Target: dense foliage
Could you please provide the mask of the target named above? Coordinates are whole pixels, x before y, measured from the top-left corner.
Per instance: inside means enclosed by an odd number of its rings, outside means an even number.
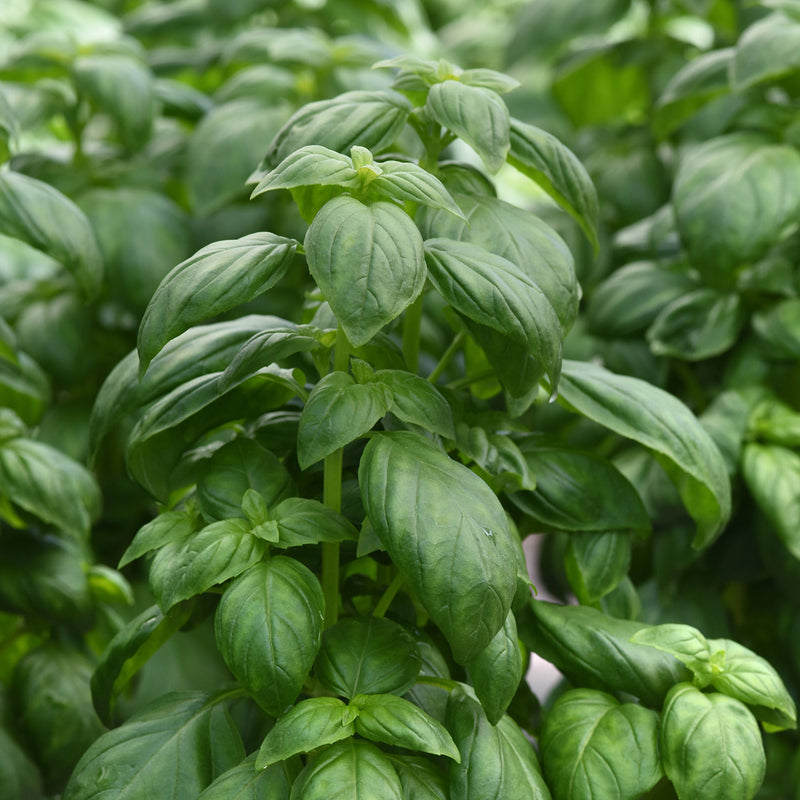
[[[220,0],[14,0],[0,9],[0,619],[0,799],[199,798],[613,799],[800,798],[800,756],[795,703],[800,682],[800,280],[800,4],[795,0],[624,0],[500,3]],[[553,663],[565,678],[547,698],[524,678],[532,657]],[[536,541],[537,572],[554,603],[535,597],[522,548]]]

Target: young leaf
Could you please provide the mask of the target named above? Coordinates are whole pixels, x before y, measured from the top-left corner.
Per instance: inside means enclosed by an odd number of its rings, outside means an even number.
[[[631,560],[631,535],[626,531],[609,531],[595,533],[578,533],[570,535],[565,556],[565,567],[569,582],[580,602],[587,605],[595,603],[615,589],[628,574]]]
[[[621,435],[643,444],[653,452],[679,490],[687,510],[698,524],[693,546],[699,549],[706,547],[716,538],[728,521],[731,506],[730,485],[724,461],[713,441],[686,406],[671,395],[643,381],[627,376],[617,375],[597,365],[582,362],[564,361],[559,393],[562,400],[581,414]]]
[[[161,609],[166,613],[177,603],[203,593],[212,587],[238,575],[260,561],[264,553],[264,547],[260,540],[251,534],[249,523],[241,519],[226,519],[213,523],[185,539],[169,543],[159,549],[150,567],[149,580],[154,595]]]
[[[489,723],[480,705],[468,692],[466,688],[458,687],[449,694],[446,725],[451,732],[461,754],[461,763],[450,765],[450,800],[476,800],[480,798],[502,798],[506,800],[550,800],[550,793],[542,776],[535,750],[515,722],[506,716],[494,727]]]
[[[302,412],[298,434],[297,457],[301,469],[306,469],[313,464],[367,432],[386,414],[392,403],[392,395],[388,388],[379,383],[357,384],[353,378],[346,373],[337,371],[327,375],[314,387]]]
[[[750,706],[756,717],[780,729],[797,728],[797,715],[795,703],[777,672],[767,661],[737,642],[725,639],[713,639],[708,642],[710,648],[721,668],[714,671],[711,683],[717,690]]]
[[[516,570],[508,567],[517,563],[516,550],[505,514],[494,492],[469,469],[453,461],[443,452],[423,438],[407,432],[382,433],[369,442],[360,462],[359,481],[364,506],[370,520],[391,557],[434,621],[447,636],[457,662],[470,660],[486,647],[505,621],[516,587]]]
[[[302,498],[286,498],[271,510],[272,520],[276,522],[280,538],[275,545],[282,548],[296,547],[314,543],[329,542],[356,541],[358,537],[357,531],[347,518],[316,500]]]
[[[688,625],[672,623],[643,628],[633,635],[631,642],[648,645],[674,656],[688,667],[694,675],[693,684],[702,689],[712,682],[713,676],[720,668],[721,663],[716,655],[717,648],[712,650],[709,642],[700,631]]]
[[[328,747],[308,763],[299,775],[292,787],[291,800],[331,800],[333,786],[337,800],[358,800],[362,798],[380,798],[384,800],[404,800],[401,784],[389,758],[371,743],[351,738]]]
[[[256,757],[255,768],[260,770],[298,754],[307,752],[352,736],[356,730],[353,720],[348,718],[348,706],[338,699],[329,697],[314,697],[302,701],[293,707],[279,719],[263,741]]]
[[[744,447],[742,459],[742,470],[746,483],[758,506],[773,525],[776,533],[787,549],[796,559],[800,559],[800,508],[797,503],[800,496],[800,455],[788,448],[770,445],[748,444]]]
[[[253,753],[243,761],[222,774],[200,794],[197,800],[278,800],[289,796],[291,784],[299,769],[293,762],[272,765],[270,768],[256,771],[255,766],[256,753]]]
[[[234,581],[225,591],[217,609],[215,627],[218,648],[231,671],[270,715],[278,717],[293,703],[312,667],[320,646],[325,601],[318,580],[304,565],[294,559],[277,555],[268,561],[257,564]]]
[[[254,233],[236,240],[219,241],[205,247],[174,268],[162,281],[143,316],[138,335],[138,348],[140,359],[140,375],[144,374],[151,361],[167,342],[197,323],[231,309],[258,296],[280,280],[290,265],[297,245],[296,241],[268,233]]]
[[[310,272],[332,309],[352,345],[358,347],[366,343],[387,324],[398,316],[423,290],[426,274],[421,235],[407,214],[393,204],[382,202],[366,205],[351,197],[343,196],[329,201],[316,216],[306,235],[304,245]]]
[[[426,109],[434,120],[461,138],[475,150],[492,173],[496,173],[505,162],[509,149],[510,116],[505,103],[495,90],[463,84],[457,80],[445,80],[432,86],[427,96]]]
[[[800,71],[800,20],[783,13],[777,12],[761,18],[747,28],[737,42],[730,68],[730,79],[734,89],[739,92],[761,83],[778,80],[786,76]]]
[[[58,261],[72,274],[84,294],[90,299],[99,291],[103,277],[103,265],[101,255],[92,229],[85,215],[71,200],[51,186],[32,177],[5,169],[0,175],[0,233],[19,239],[44,252]]]
[[[640,622],[614,618],[587,606],[564,606],[531,599],[523,613],[517,613],[520,637],[527,647],[555,665],[572,683],[602,690],[622,691],[640,698],[647,705],[659,705],[672,686],[679,682],[692,679],[690,671],[673,656],[643,645],[630,643],[631,637],[646,625]]]
[[[680,800],[717,800],[722,797],[732,800],[752,800],[761,784],[765,773],[765,758],[761,735],[756,720],[742,703],[723,694],[705,694],[690,684],[679,683],[668,694],[664,704],[660,736],[660,749],[664,771],[673,784]]]
[[[555,137],[541,129],[512,118],[510,125],[510,149],[508,157],[509,163],[540,186],[576,220],[596,252],[599,246],[597,237],[598,219],[598,207],[597,192],[587,171],[575,155]]]
[[[447,438],[455,438],[453,423],[452,412],[446,400],[431,383],[416,375],[400,370],[380,370],[372,375],[372,380],[389,388],[392,398],[390,410],[394,415],[405,422],[416,425]]]
[[[184,511],[167,511],[159,515],[139,529],[131,543],[123,554],[118,565],[118,569],[123,567],[147,553],[160,548],[170,543],[180,541],[189,537],[198,527],[197,522],[192,515]]]
[[[324,632],[322,644],[315,668],[317,677],[329,688],[341,696],[352,698],[360,694],[403,693],[415,682],[420,669],[420,661],[415,640],[402,626],[389,620],[371,617],[366,619],[352,618],[343,619]]]
[[[119,727],[104,734],[85,752],[70,779],[62,797],[66,800],[151,800],[154,786],[161,793],[177,800],[194,800],[215,778],[241,761],[245,754],[238,731],[220,701],[225,696],[217,697],[194,693],[172,693],[162,697]]]
[[[437,755],[444,755],[456,761],[460,761],[460,754],[447,729],[417,706],[407,700],[392,694],[359,694],[351,699],[351,705],[359,710],[355,722],[355,729],[358,734],[368,739],[390,745]]]
[[[657,784],[663,775],[658,752],[658,714],[633,703],[621,704],[611,695],[589,689],[573,689],[560,696],[546,715],[540,737],[542,763],[548,783],[559,800],[590,800],[595,797],[612,797],[616,800],[638,800]]]
[[[453,308],[475,322],[493,329],[528,349],[543,365],[555,385],[560,371],[562,340],[562,328],[553,308],[538,285],[510,261],[494,255],[475,244],[445,239],[430,239],[425,242],[425,252],[431,280],[437,290]]]
[[[488,720],[492,725],[496,725],[503,716],[514,696],[523,677],[524,668],[523,655],[518,641],[516,621],[513,612],[509,611],[504,625],[481,653],[466,664],[476,695],[480,701]]]
[[[462,212],[440,180],[415,163],[395,161],[381,161],[376,165],[381,173],[369,182],[369,190],[386,199],[409,201],[436,209],[442,209],[459,218],[464,218]]]
[[[258,182],[251,195],[251,199],[269,190],[294,188],[301,186],[331,185],[352,188],[359,188],[360,180],[351,158],[319,145],[307,145],[290,154]]]

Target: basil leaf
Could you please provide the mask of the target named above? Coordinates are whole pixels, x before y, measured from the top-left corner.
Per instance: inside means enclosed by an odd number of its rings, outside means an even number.
[[[778,360],[796,360],[800,355],[800,323],[798,323],[798,311],[800,311],[800,298],[791,298],[777,303],[771,307],[757,311],[752,318],[752,326],[758,340],[762,341],[768,358]]]
[[[170,543],[186,539],[197,529],[198,525],[192,515],[184,511],[168,511],[160,514],[150,522],[141,527],[119,561],[118,569],[152,551],[158,549]]]
[[[598,796],[618,798],[622,800],[638,800],[657,784],[663,775],[658,752],[659,717],[655,712],[633,703],[622,704],[610,695],[590,689],[573,689],[560,696],[546,714],[540,737],[542,766],[555,796],[567,800],[587,800]]]
[[[263,741],[256,757],[255,768],[260,770],[298,754],[309,752],[318,748],[352,736],[356,730],[353,720],[348,718],[348,706],[338,699],[327,697],[314,697],[302,701],[293,707],[277,721]]]
[[[580,602],[586,605],[595,603],[613,591],[627,576],[631,561],[631,537],[629,533],[617,531],[606,531],[598,533],[576,533],[569,537],[565,558],[565,567],[569,582]]]
[[[421,437],[406,432],[382,433],[369,442],[360,462],[359,481],[365,510],[380,539],[410,586],[449,641],[456,660],[462,663],[474,657],[486,647],[505,621],[516,589],[516,550],[504,511],[493,491],[469,469],[451,460],[443,452]]]
[[[368,185],[370,192],[376,192],[381,196],[389,199],[413,202],[436,209],[442,209],[459,218],[464,219],[463,213],[440,180],[415,163],[395,161],[381,161],[377,166],[380,171],[377,177],[371,180]]]
[[[303,498],[286,498],[271,510],[271,518],[277,523],[279,534],[278,547],[287,548],[322,542],[356,541],[359,533],[346,517],[317,501]]]
[[[372,380],[379,384],[387,386],[392,396],[390,411],[402,421],[416,425],[447,438],[455,438],[452,412],[447,402],[440,392],[428,381],[420,377],[401,370],[379,370],[372,376]]]
[[[295,764],[288,763],[276,764],[269,768],[257,771],[255,767],[256,754],[254,753],[243,761],[222,774],[200,794],[197,800],[277,800],[288,797],[292,782],[298,771]]]
[[[353,346],[358,347],[365,344],[387,324],[397,317],[422,291],[426,275],[421,236],[411,219],[394,204],[383,202],[366,205],[351,197],[341,196],[329,201],[317,214],[307,232],[304,244],[309,270]]]
[[[408,756],[390,755],[389,758],[400,780],[403,800],[450,800],[448,783],[445,775],[428,759],[416,756]]]
[[[324,601],[318,580],[304,565],[294,559],[283,556],[274,556],[267,562],[258,563],[239,577],[224,592],[217,609],[215,627],[217,645],[229,669],[270,715],[278,717],[295,701],[313,665],[319,649],[324,609]]]
[[[3,777],[3,781],[0,787],[0,800],[18,800],[22,798],[29,800],[42,800],[43,796],[42,780],[36,765],[5,729],[0,728],[0,773]]]
[[[730,69],[730,79],[735,91],[740,92],[758,84],[779,79],[800,71],[800,20],[778,11],[756,21],[743,32],[736,45]]]
[[[669,692],[664,704],[660,737],[661,758],[665,773],[672,782],[679,798],[683,800],[716,800],[723,796],[732,800],[752,800],[761,784],[765,773],[765,758],[761,735],[756,720],[742,703],[722,694],[705,694],[690,684],[680,683]]]
[[[47,374],[33,359],[23,352],[19,352],[14,360],[0,359],[0,407],[9,409],[14,412],[28,425],[34,425],[39,422],[47,407],[51,398],[51,390]]]
[[[694,675],[693,684],[699,688],[704,688],[711,682],[714,674],[722,665],[716,653],[716,647],[713,652],[710,644],[700,631],[688,625],[669,623],[641,629],[631,638],[632,642],[650,646],[674,656],[688,667]]]
[[[420,671],[420,658],[417,651],[417,644],[411,634],[398,624],[389,620],[371,617],[366,619],[354,618],[343,619],[325,631],[315,669],[317,677],[329,688],[341,696],[352,698],[360,694],[404,693],[415,681]]]
[[[582,362],[564,361],[559,391],[560,398],[580,413],[619,434],[642,444],[652,451],[677,487],[687,510],[697,523],[693,546],[699,549],[706,547],[717,537],[728,521],[731,505],[730,486],[724,461],[713,441],[686,406],[671,395],[658,388],[632,377],[616,375],[599,366]]]
[[[104,734],[84,753],[69,781],[63,795],[64,800],[123,800],[149,800],[154,786],[175,800],[194,800],[215,778],[241,761],[245,754],[238,731],[220,701],[225,695],[218,697],[193,692],[166,694],[119,727]]]
[[[361,182],[351,158],[319,145],[307,145],[290,154],[260,180],[251,194],[251,198],[267,191],[283,188],[287,189],[303,186],[332,185],[359,189]]]

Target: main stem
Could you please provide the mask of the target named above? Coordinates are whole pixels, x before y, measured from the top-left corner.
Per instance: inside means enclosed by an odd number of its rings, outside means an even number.
[[[338,543],[322,542],[322,567],[321,582],[325,604],[324,629],[335,625],[338,619],[339,583],[339,565],[340,555]],[[337,512],[341,512],[343,450],[340,448],[324,458],[323,473],[323,501],[325,505]],[[334,353],[334,370],[348,372],[350,346],[341,324],[338,329]]]
[[[420,337],[423,297],[422,292],[413,303],[406,309],[403,323],[402,344],[402,349],[406,366],[409,372],[416,374],[418,369],[420,346]]]

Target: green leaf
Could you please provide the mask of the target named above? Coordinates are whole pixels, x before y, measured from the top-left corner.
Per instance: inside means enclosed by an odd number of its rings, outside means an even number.
[[[466,664],[471,681],[489,722],[493,725],[497,724],[509,706],[523,677],[524,670],[523,655],[518,641],[516,621],[513,612],[509,611],[504,624],[484,650]]]
[[[83,753],[104,730],[94,711],[89,690],[91,664],[82,653],[65,645],[49,643],[26,653],[17,664],[14,672],[12,692],[19,709],[18,721],[32,745],[42,766],[46,785],[50,790],[62,786]]]
[[[390,755],[390,759],[400,780],[402,788],[402,797],[406,800],[449,800],[449,787],[445,776],[430,760],[423,757]]]
[[[680,236],[694,266],[701,270],[712,285],[723,288],[730,285],[732,272],[738,267],[756,261],[781,237],[785,229],[795,224],[800,208],[800,154],[795,149],[749,133],[737,133],[713,139],[693,149],[680,164],[674,183],[673,200]]]
[[[260,770],[298,754],[305,753],[352,736],[355,731],[355,725],[348,712],[348,707],[340,699],[328,697],[315,697],[301,701],[280,718],[264,739],[258,752],[255,764],[256,769]]]
[[[398,316],[423,290],[426,274],[421,235],[411,219],[395,205],[385,202],[366,205],[351,197],[341,196],[329,201],[316,216],[306,235],[304,244],[309,270],[353,346],[358,347],[365,344],[386,325]]]
[[[160,548],[170,543],[186,539],[197,529],[198,524],[192,515],[185,511],[167,511],[160,514],[150,522],[141,527],[119,561],[118,568],[123,567],[147,553]]]
[[[285,548],[301,546],[323,542],[355,541],[359,537],[356,529],[347,518],[319,502],[311,499],[301,498],[286,498],[271,510],[272,520],[277,523],[279,534],[278,547]]]
[[[437,755],[444,755],[456,761],[460,761],[460,754],[450,735],[445,727],[414,704],[400,697],[390,694],[360,694],[351,699],[351,706],[358,709],[358,715],[355,720],[355,729],[358,734],[366,738],[389,745]]]
[[[691,60],[674,75],[664,88],[656,104],[653,120],[653,126],[658,136],[665,138],[677,129],[697,111],[713,99],[729,92],[729,73],[734,54],[733,48],[720,48],[699,55]]]
[[[404,126],[411,110],[410,103],[400,94],[390,90],[376,91],[351,91],[330,99],[306,104],[290,118],[277,134],[270,145],[262,167],[272,169],[292,153],[307,145],[321,145],[340,153],[347,152],[356,144],[377,153],[389,146],[397,137]]]
[[[780,729],[797,728],[797,713],[795,703],[777,672],[767,661],[737,642],[725,639],[710,639],[708,643],[716,662],[720,664],[721,669],[715,670],[711,682],[715,689],[750,706],[756,717]]]
[[[399,624],[388,620],[371,617],[343,619],[325,631],[315,669],[317,677],[331,690],[349,699],[361,694],[404,693],[415,681],[421,667],[415,639]]]
[[[351,739],[329,746],[307,764],[293,785],[290,800],[343,800],[359,800],[363,798],[380,798],[384,800],[404,800],[400,781],[389,757],[369,742]]]
[[[257,564],[234,581],[226,590],[218,606],[215,627],[218,648],[231,671],[270,715],[278,717],[295,701],[313,665],[320,646],[325,601],[318,580],[304,565],[294,559],[276,555],[267,562]]]
[[[745,429],[749,437],[772,444],[793,448],[800,446],[800,414],[791,407],[772,397],[768,397],[760,402],[749,407],[745,405],[745,410],[749,413],[745,422]]]
[[[0,407],[12,410],[28,425],[35,425],[41,418],[51,398],[51,391],[48,376],[36,362],[23,352],[19,352],[14,360],[0,359]]]
[[[291,476],[279,458],[252,439],[240,436],[216,450],[212,456],[203,463],[197,478],[197,497],[199,509],[208,520],[222,520],[241,516],[240,510],[243,497],[248,490],[254,490],[260,494],[268,506],[278,502],[286,497],[291,491],[293,484]]]
[[[133,677],[149,659],[187,620],[188,612],[165,616],[157,606],[153,605],[142,612],[118,632],[105,649],[91,676],[91,688],[93,704],[96,712],[106,725],[112,726],[114,722],[114,712],[117,698],[128,685]]]
[[[156,108],[154,77],[151,71],[142,63],[130,57],[111,53],[93,53],[79,56],[73,63],[73,79],[79,92],[86,96],[99,110],[108,114],[118,126],[120,137],[127,148],[136,151],[142,149],[149,140],[152,130]]]
[[[504,94],[514,90],[521,85],[517,80],[503,73],[494,70],[483,68],[466,69],[458,75],[459,82],[467,85],[479,87],[492,90],[500,94]]]
[[[90,299],[99,291],[103,278],[103,265],[101,256],[92,228],[83,212],[66,196],[48,184],[31,177],[5,169],[0,175],[0,233],[19,239],[57,260],[69,271],[84,294]]]
[[[256,771],[255,766],[256,753],[254,753],[239,764],[223,773],[206,789],[200,794],[197,800],[282,800],[289,796],[292,781],[296,774],[295,765],[276,764],[267,769]]]
[[[144,373],[153,358],[167,342],[203,320],[229,310],[262,294],[281,279],[293,259],[297,243],[293,240],[267,233],[254,233],[236,240],[226,240],[210,244],[174,268],[162,281],[146,310],[139,329],[138,344],[140,359],[140,375]]]
[[[100,491],[91,473],[78,463],[47,444],[24,438],[15,438],[0,445],[0,496],[4,496],[20,507],[40,518],[76,540],[87,541],[92,522],[99,516],[101,501]]]
[[[663,775],[658,752],[658,715],[653,711],[632,703],[621,704],[611,695],[589,689],[573,689],[560,696],[546,715],[540,737],[542,763],[548,782],[558,800],[591,800],[597,796],[617,800],[637,800],[655,786]]]
[[[644,539],[651,530],[650,519],[639,495],[625,476],[609,462],[594,455],[573,450],[527,446],[523,452],[527,467],[536,480],[535,490],[510,494],[511,501],[535,522],[538,530],[549,532],[601,533],[607,531],[629,531]]]
[[[712,650],[709,642],[700,631],[688,625],[669,623],[641,629],[630,640],[635,643],[647,645],[674,656],[688,667],[694,675],[693,684],[699,688],[704,688],[712,682],[713,675],[720,669],[721,663],[716,655],[716,647],[712,658]]]
[[[516,546],[503,509],[493,491],[469,469],[451,460],[447,455],[425,439],[407,432],[382,433],[369,442],[360,462],[359,481],[365,510],[379,537],[410,587],[448,639],[456,660],[462,663],[473,658],[486,647],[505,621],[516,587]]]
[[[657,355],[664,355],[690,361],[705,360],[725,352],[733,346],[745,321],[745,313],[738,293],[724,293],[708,288],[699,288],[676,299],[664,308],[647,331],[647,339],[653,352]]]
[[[585,416],[620,435],[638,442],[652,451],[677,487],[687,510],[697,523],[693,546],[699,549],[706,547],[716,538],[728,521],[731,505],[730,486],[724,461],[713,441],[687,407],[677,399],[660,389],[635,378],[617,375],[597,365],[564,360],[559,392],[560,397],[566,404]]]
[[[759,19],[747,28],[737,42],[730,70],[730,76],[733,87],[736,91],[742,91],[760,83],[777,80],[800,70],[800,19],[778,12]]]
[[[461,754],[461,763],[450,765],[450,800],[482,800],[486,798],[502,798],[506,800],[550,800],[550,793],[542,776],[535,750],[515,722],[506,716],[495,726],[489,723],[479,703],[470,695],[465,687],[458,687],[450,693],[448,700],[446,726],[451,732]]]
[[[551,134],[539,128],[512,118],[510,129],[510,149],[508,159],[509,163],[536,183],[574,218],[597,253],[599,245],[597,234],[599,209],[596,189],[588,173],[575,154]]]
[[[456,430],[456,444],[463,458],[471,460],[480,468],[479,474],[492,485],[497,494],[501,491],[511,494],[524,490],[533,490],[536,486],[536,480],[517,444],[506,433],[489,433],[482,427],[471,427],[464,423],[459,423]]]
[[[379,171],[378,176],[370,180],[368,186],[370,192],[377,193],[380,197],[391,200],[409,201],[436,209],[441,209],[462,219],[464,218],[461,210],[440,180],[415,163],[395,161],[382,161],[375,165]]]
[[[354,167],[352,158],[318,145],[307,145],[290,154],[260,180],[253,190],[251,198],[275,189],[286,189],[304,186],[331,185],[352,188],[359,188],[361,183],[358,172]]]
[[[392,394],[388,388],[380,383],[357,384],[349,374],[337,371],[327,375],[320,380],[311,392],[301,415],[297,447],[298,464],[305,469],[369,431],[387,412],[392,404]]]
[[[608,691],[622,691],[640,698],[646,705],[658,705],[674,684],[691,678],[690,671],[672,655],[629,641],[639,630],[647,626],[640,622],[614,618],[587,606],[564,606],[531,599],[524,610],[516,615],[521,639],[527,647],[555,665],[573,684]]]
[[[540,287],[524,272],[511,262],[472,243],[438,238],[425,241],[425,252],[431,280],[437,290],[452,307],[471,320],[499,332],[520,345],[524,345],[542,364],[555,385],[560,369],[562,342],[562,329],[554,309]]]
[[[556,232],[532,213],[493,197],[457,194],[456,198],[465,214],[467,223],[445,213],[423,211],[418,214],[418,223],[425,239],[442,238],[471,242],[513,263],[541,288],[558,316],[563,332],[568,331],[576,319],[580,297],[572,254]]]
[[[569,537],[565,558],[565,567],[569,582],[580,602],[587,605],[595,603],[613,591],[621,583],[628,573],[631,561],[631,535],[626,531],[609,531],[594,533],[576,533]]]
[[[41,777],[35,764],[15,740],[4,729],[0,727],[0,774],[4,778],[0,786],[0,800],[18,800],[23,797],[27,800],[42,800],[43,794]]]
[[[71,777],[63,796],[64,800],[151,800],[154,786],[159,793],[177,800],[194,800],[215,778],[241,761],[245,755],[241,740],[233,722],[220,702],[226,695],[216,697],[194,692],[166,694],[123,724],[100,737],[84,754]]]
[[[757,338],[763,345],[767,358],[777,360],[796,360],[800,354],[800,298],[792,298],[781,301],[770,307],[756,311],[752,318],[752,326]]]
[[[202,593],[214,586],[235,577],[259,562],[264,554],[264,547],[261,541],[250,532],[250,523],[241,519],[225,519],[209,525],[185,539],[168,543],[157,551],[150,567],[149,582],[155,598],[162,610],[166,613],[177,603]]]
[[[741,466],[745,481],[759,508],[771,523],[777,535],[794,558],[800,559],[800,455],[788,448],[770,445],[746,444],[743,450]]]
[[[444,397],[430,382],[416,375],[400,370],[379,370],[372,376],[372,380],[390,390],[392,398],[390,410],[394,415],[405,422],[416,425],[447,438],[454,438],[455,434],[451,409]]]
[[[732,800],[752,800],[761,784],[765,773],[765,758],[761,735],[755,718],[739,701],[721,694],[705,694],[690,684],[680,683],[672,689],[665,700],[661,724],[660,747],[664,771],[673,784],[679,800],[717,800],[722,797]]]

